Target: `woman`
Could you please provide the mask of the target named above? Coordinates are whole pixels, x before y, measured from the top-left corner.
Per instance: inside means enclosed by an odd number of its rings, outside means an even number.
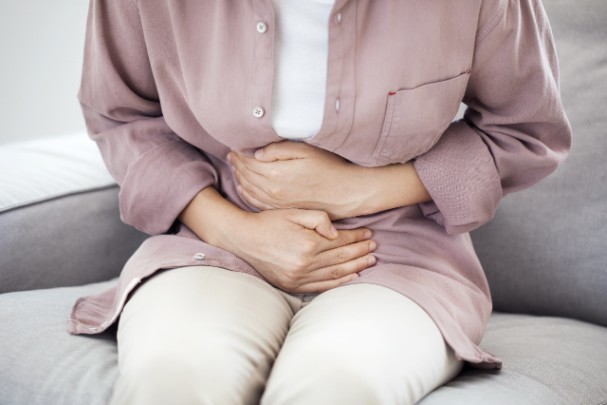
[[[491,311],[490,293],[468,233],[491,219],[503,195],[530,186],[552,172],[568,153],[571,132],[560,102],[556,58],[549,25],[539,0],[470,0],[455,2],[417,0],[213,1],[91,0],[80,99],[91,138],[97,142],[110,172],[119,184],[122,220],[151,235],[125,265],[117,287],[98,295],[80,298],[73,308],[71,333],[99,333],[118,320],[119,375],[112,404],[283,403],[371,404],[412,403],[455,376],[465,362],[479,368],[501,368],[501,360],[477,347]],[[452,122],[462,100],[468,107],[464,120]]]

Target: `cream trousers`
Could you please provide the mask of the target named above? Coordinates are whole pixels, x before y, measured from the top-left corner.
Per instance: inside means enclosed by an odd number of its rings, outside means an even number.
[[[358,284],[339,287],[318,295],[288,294],[255,277],[214,267],[196,266],[163,271],[144,283],[128,301],[120,318],[118,332],[119,376],[115,386],[111,405],[278,404],[349,404],[413,404],[429,392],[453,378],[461,371],[462,362],[456,359],[431,318],[417,304],[393,290],[372,284]]]

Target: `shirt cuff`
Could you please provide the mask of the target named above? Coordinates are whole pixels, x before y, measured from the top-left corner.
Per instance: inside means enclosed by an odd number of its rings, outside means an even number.
[[[471,231],[490,221],[494,216],[498,205],[503,195],[500,178],[491,153],[479,135],[463,121],[458,121],[451,124],[437,143],[432,149],[416,158],[413,163],[418,175],[432,198],[432,201],[419,204],[423,214],[445,228],[448,234],[457,234]]]

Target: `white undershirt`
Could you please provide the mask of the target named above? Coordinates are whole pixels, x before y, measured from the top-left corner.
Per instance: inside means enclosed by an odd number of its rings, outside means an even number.
[[[273,0],[276,13],[276,70],[274,78],[273,103],[271,122],[276,133],[283,138],[294,139],[302,139],[315,136],[321,127],[324,111],[328,46],[328,19],[335,0]]]

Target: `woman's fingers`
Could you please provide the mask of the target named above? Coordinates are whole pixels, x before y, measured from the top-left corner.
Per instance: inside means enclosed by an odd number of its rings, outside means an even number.
[[[368,255],[369,255],[375,250],[377,246],[375,242],[371,240],[364,240],[321,252],[317,256],[311,265],[317,269],[330,268],[337,272],[337,276],[341,276],[346,274],[340,274],[351,269],[355,261],[357,266],[366,263],[366,267],[361,268],[357,267],[359,271],[376,263],[360,262],[356,260],[365,257],[370,260]]]
[[[266,172],[255,170],[251,170],[251,166],[258,165],[264,165],[268,166],[268,164],[256,162],[249,164],[244,161],[234,158],[230,161],[234,162],[232,166],[234,176],[241,187],[251,196],[267,205],[270,205],[276,208],[288,208],[291,204],[296,205],[290,197],[288,182],[280,176],[271,174],[277,171],[266,166]],[[249,162],[251,158],[242,158]]]
[[[264,177],[254,172],[246,170],[240,170],[238,167],[234,166],[234,175],[238,183],[251,194],[255,195],[258,198],[262,197],[268,198],[267,193],[264,193],[264,196],[259,195],[259,192],[263,191],[263,187],[258,186],[261,184],[265,184],[268,181]]]
[[[255,156],[256,160],[264,162],[272,162],[278,160],[289,160],[303,158],[307,157],[314,149],[313,147],[302,142],[284,141],[270,144],[265,147],[260,149],[255,152]]]
[[[242,172],[249,172],[257,174],[261,176],[266,177],[268,169],[268,164],[257,160],[254,158],[250,158],[231,152],[228,157],[229,161],[236,170]]]
[[[238,191],[241,196],[251,205],[261,210],[265,210],[276,209],[277,207],[271,205],[261,201],[252,195],[245,189],[241,186],[237,186]]]
[[[252,220],[247,222],[254,230],[255,237],[246,236],[238,245],[244,259],[254,266],[268,281],[277,287],[290,292],[301,291],[312,292],[323,291],[350,281],[362,270],[374,265],[375,259],[370,254],[375,248],[375,242],[368,239],[372,233],[366,228],[339,231],[335,229],[327,213],[322,211],[294,209],[279,209],[262,211],[246,217]]]
[[[309,274],[309,281],[305,280],[304,282],[324,281],[333,280],[338,280],[351,275],[356,275],[360,272],[372,266],[376,263],[376,259],[373,255],[369,253],[345,262],[317,269]]]
[[[367,228],[356,228],[358,229],[346,230],[340,230],[337,237],[323,243],[323,250],[331,250],[336,248],[371,239],[373,233]]]
[[[376,263],[376,258],[369,254],[347,262],[336,265],[330,266],[316,270],[309,274],[309,281],[305,281],[297,288],[292,292],[303,293],[318,293],[326,291],[352,281],[359,277],[358,273],[372,266]]]
[[[308,273],[306,277],[301,280],[301,285],[297,288],[296,292],[322,292],[346,283],[358,277],[358,273],[376,264],[377,260],[371,253],[375,250],[377,246],[375,242],[371,240],[365,239],[368,235],[368,230],[364,229],[350,231],[345,235],[339,235],[340,243],[344,243],[344,239],[351,240],[355,240],[354,242],[336,247],[319,253],[313,262],[312,267],[317,269]],[[356,241],[357,238],[363,238],[363,241]],[[338,231],[341,234],[345,231]]]
[[[315,281],[304,284],[289,292],[298,293],[303,293],[307,294],[320,293],[340,286],[356,279],[359,275],[355,274],[346,276],[340,279],[335,280]]]

